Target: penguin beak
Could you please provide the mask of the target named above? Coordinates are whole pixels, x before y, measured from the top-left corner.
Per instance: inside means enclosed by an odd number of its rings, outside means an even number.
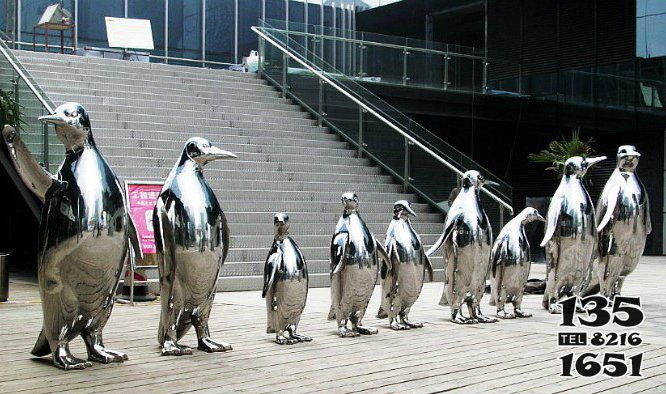
[[[411,215],[415,217],[417,217],[417,216],[410,206],[404,206],[405,210]]]
[[[62,115],[58,113],[53,113],[55,114],[51,114],[39,117],[38,119],[43,122],[57,124],[63,124],[67,123],[67,121]]]
[[[641,157],[641,154],[638,152],[634,150],[630,150],[632,151],[628,151],[620,156],[622,157],[620,158],[631,157]]]
[[[499,185],[498,183],[490,180],[485,180],[484,183],[484,185],[488,185],[498,187]]]
[[[546,222],[546,219],[538,213],[536,215],[536,220],[544,222]]]
[[[608,157],[604,156],[599,156],[601,157],[587,158],[585,160],[587,164],[587,168],[589,168],[596,164],[597,163],[602,161],[606,159]]]
[[[210,146],[203,152],[209,161],[221,159],[236,158],[237,158],[237,155],[233,154],[233,153],[220,149],[214,146]]]

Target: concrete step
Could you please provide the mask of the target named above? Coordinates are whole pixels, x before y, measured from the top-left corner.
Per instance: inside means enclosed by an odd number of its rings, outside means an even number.
[[[241,233],[247,235],[260,235],[268,237],[272,237],[274,233],[273,226],[269,226],[265,224],[245,223],[229,223],[230,230],[234,233]],[[329,223],[302,223],[301,227],[306,230],[308,234],[315,235],[333,235],[336,221]],[[438,223],[422,223],[418,226],[423,233],[434,234],[442,230],[442,224]],[[390,219],[390,215],[388,221],[380,223],[366,223],[369,229],[375,234],[385,234]]]
[[[330,231],[330,234],[319,234],[315,235],[307,233],[307,229],[298,231],[295,227],[294,230],[289,232],[300,248],[315,247],[329,248],[333,233],[333,226]],[[244,248],[269,247],[272,240],[272,236],[258,235],[246,235],[234,234],[232,231],[230,244],[232,248]],[[421,233],[420,236],[423,244],[430,248],[437,240],[441,233],[433,234],[429,234]],[[380,242],[384,241],[384,230],[380,233],[372,233]],[[434,257],[440,257],[443,255],[439,250]]]
[[[340,217],[341,212],[322,213],[295,212],[294,213],[286,212],[289,216],[291,225],[291,230],[301,230],[310,223],[336,223]],[[225,214],[229,223],[261,223],[273,229],[273,213],[259,212],[241,212],[225,210]],[[424,223],[439,223],[439,227],[435,232],[442,232],[443,220],[443,215],[435,213],[421,213],[416,218],[412,219],[412,223],[418,232],[424,230],[420,227]],[[361,215],[364,220],[369,223],[389,223],[393,217],[393,209],[384,213],[372,212],[362,212]]]

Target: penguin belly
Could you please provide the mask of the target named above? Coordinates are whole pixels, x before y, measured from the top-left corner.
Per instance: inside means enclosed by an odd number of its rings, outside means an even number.
[[[358,264],[351,264],[345,266],[342,272],[343,285],[341,303],[343,310],[353,313],[356,311],[360,311],[364,312],[371,297],[374,290],[377,279],[378,268],[376,264],[369,266],[362,264],[359,268]]]
[[[525,262],[523,263],[513,264],[505,267],[502,276],[502,280],[504,287],[502,290],[505,295],[505,301],[511,302],[520,297],[523,293],[525,285],[529,277],[530,267],[530,262]],[[493,294],[497,294],[497,277],[493,281]]]
[[[219,251],[211,251],[188,250],[175,252],[176,266],[176,271],[174,280],[178,282],[177,286],[173,286],[174,290],[179,289],[181,294],[174,294],[174,298],[179,297],[184,309],[191,311],[199,307],[206,306],[211,302],[211,295],[214,293],[220,266],[219,264],[221,257]]]
[[[276,313],[277,325],[276,330],[284,329],[291,325],[298,325],[302,312],[305,306],[307,294],[307,281],[304,279],[294,279],[286,279],[278,281],[275,287],[274,296],[276,300],[277,308]]]
[[[456,272],[454,272],[453,265],[449,264],[447,271],[449,278],[449,284],[453,283],[454,287],[452,290],[461,297],[473,297],[485,283],[489,265],[488,260],[489,246],[475,244],[471,244],[462,248],[458,248],[457,257],[455,263]]]
[[[593,255],[596,242],[593,236],[587,235],[583,238],[572,238],[560,237],[559,242],[559,249],[556,268],[554,267],[556,278],[554,278],[555,288],[551,290],[558,296],[563,288],[567,293],[573,288],[580,290],[581,283],[586,276],[592,262]],[[557,248],[557,245],[552,246]]]
[[[401,263],[399,269],[397,284],[398,284],[398,291],[393,303],[395,308],[404,309],[410,308],[417,300],[422,289],[424,274],[424,266],[413,263]]]

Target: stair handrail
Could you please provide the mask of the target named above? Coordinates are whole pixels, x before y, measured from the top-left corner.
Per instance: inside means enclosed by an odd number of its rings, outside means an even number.
[[[321,72],[313,67],[279,43],[256,26],[250,28],[259,36],[310,71],[320,79],[331,86],[392,129],[396,131],[412,143],[420,148],[433,158],[448,168],[455,172],[459,177],[464,174],[459,169],[403,130],[385,117],[340,86]],[[512,206],[487,189],[483,188],[481,190],[489,197],[507,209],[513,215],[513,210]]]

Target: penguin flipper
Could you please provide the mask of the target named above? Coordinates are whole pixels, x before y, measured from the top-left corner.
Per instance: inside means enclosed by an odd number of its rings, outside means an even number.
[[[281,257],[281,253],[278,253],[278,249],[275,243],[274,243],[270,251],[265,263],[264,274],[264,281],[262,293],[262,298],[265,298],[267,294],[272,289],[276,273],[280,263]]]
[[[449,215],[447,218],[444,230],[438,239],[432,247],[426,252],[426,256],[432,256],[446,241],[450,237],[454,230],[457,219],[457,214],[456,217],[449,220]]]
[[[601,233],[604,229],[611,221],[616,215],[616,211],[620,208],[616,205],[619,199],[620,188],[619,185],[613,185],[606,195],[606,199],[601,199],[597,212],[597,217],[601,218],[597,226],[597,232]]]
[[[55,183],[60,184],[56,177],[45,170],[24,143],[19,133],[12,126],[6,125],[2,131],[2,136],[9,152],[9,155],[17,172],[25,185],[37,196],[42,203],[46,201],[46,195],[49,190]]]
[[[227,221],[226,217],[223,212],[221,215],[220,231],[222,232],[221,237],[223,243],[223,247],[222,264],[226,259],[230,246],[230,232]]]
[[[545,233],[544,237],[540,245],[543,248],[551,239],[554,235],[558,227],[559,222],[559,218],[562,210],[562,205],[564,201],[563,195],[559,194],[558,195],[557,191],[551,202],[548,209]]]
[[[376,246],[377,253],[379,258],[390,262],[391,260],[387,251],[381,243],[373,236],[373,239]]]
[[[37,340],[32,350],[31,349],[31,354],[38,357],[49,355],[51,352],[50,346],[46,337],[43,330],[41,330]]]
[[[341,232],[334,235],[331,243],[330,252],[330,269],[331,275],[337,274],[344,267],[344,263],[349,237],[349,232]]]
[[[130,260],[133,265],[136,266],[135,261],[137,259],[143,259],[143,254],[139,236],[137,228],[132,216],[128,213],[127,215],[128,219],[128,233],[129,245],[133,252],[133,259],[131,258]]]
[[[429,281],[432,282],[434,281],[434,269],[432,264],[428,256],[422,248],[421,250],[422,256],[422,260],[426,270],[428,273]]]
[[[391,273],[392,269],[392,265],[388,259],[382,259],[380,266],[380,278],[385,281]],[[392,237],[386,240],[386,247],[385,252],[389,255],[391,255],[395,247],[395,241]]]
[[[174,322],[169,321],[172,319],[164,305],[166,301],[172,299],[172,293],[175,270],[175,263],[173,257],[173,247],[174,243],[173,236],[173,231],[161,196],[157,202],[153,212],[153,223],[157,262],[159,270],[160,282],[160,297],[162,304],[158,333],[158,341],[161,345],[169,328]]]

